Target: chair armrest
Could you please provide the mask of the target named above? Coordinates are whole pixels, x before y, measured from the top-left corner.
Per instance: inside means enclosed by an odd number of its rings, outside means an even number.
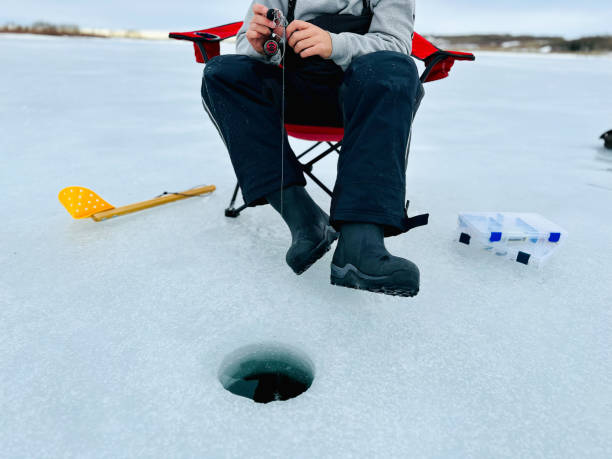
[[[420,78],[422,83],[439,80],[447,77],[456,60],[465,61],[475,61],[475,56],[471,53],[441,50],[417,33],[414,33],[413,42],[413,47],[412,56],[420,60],[425,62],[426,68]]]
[[[220,42],[236,35],[242,26],[244,22],[235,22],[220,26],[189,32],[173,32],[169,34],[169,38],[189,41],[193,42],[196,60],[198,63],[205,63],[220,54]]]

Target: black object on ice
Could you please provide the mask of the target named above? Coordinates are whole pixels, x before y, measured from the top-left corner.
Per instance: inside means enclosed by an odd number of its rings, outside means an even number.
[[[523,264],[527,265],[531,256],[531,255],[525,252],[519,251],[517,255],[516,261]]]
[[[417,266],[409,260],[391,255],[384,246],[384,230],[380,225],[361,223],[342,224],[339,242],[333,257],[331,268],[331,284],[336,285],[390,295],[408,297],[416,296],[419,291],[420,274]]]
[[[607,149],[612,149],[612,130],[611,130],[607,132],[603,134],[602,134],[600,138],[604,140],[604,144]]]

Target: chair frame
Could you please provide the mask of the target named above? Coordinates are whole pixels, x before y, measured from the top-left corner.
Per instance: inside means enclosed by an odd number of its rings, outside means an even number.
[[[332,198],[333,193],[323,182],[314,175],[313,168],[316,163],[334,152],[340,153],[342,148],[343,128],[331,127],[319,127],[285,124],[288,136],[304,140],[315,141],[314,145],[297,155],[298,160],[313,152],[322,145],[327,145],[326,149],[318,154],[307,162],[298,161],[304,173]],[[447,77],[455,61],[475,61],[475,56],[469,53],[441,50],[420,35],[415,32],[413,36],[413,44],[412,57],[424,62],[425,68],[420,77],[420,82],[425,83],[442,79]],[[200,63],[206,63],[220,54],[220,42],[236,35],[244,23],[235,22],[220,26],[191,32],[170,33],[169,38],[189,41],[193,43],[196,61]],[[238,183],[233,192],[229,206],[225,210],[225,217],[236,218],[249,206],[245,203],[238,207],[235,206],[240,187]],[[410,149],[411,134],[410,132],[407,151],[407,156]]]

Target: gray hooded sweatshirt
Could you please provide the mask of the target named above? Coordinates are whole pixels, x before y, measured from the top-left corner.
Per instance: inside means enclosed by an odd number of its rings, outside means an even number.
[[[414,28],[414,20],[415,0],[369,0],[370,6],[374,16],[368,33],[364,35],[347,32],[338,34],[330,33],[332,44],[332,53],[330,58],[344,70],[349,66],[353,58],[373,52],[385,50],[395,51],[410,55],[412,50],[412,36]],[[363,0],[297,0],[295,15],[296,19],[307,21],[323,14],[347,14],[360,15],[363,10]],[[242,28],[238,31],[236,49],[238,54],[244,54],[269,63],[268,58],[254,50],[246,38],[246,32],[253,16],[252,7],[253,3],[261,3],[270,8],[280,9],[286,16],[288,9],[288,0],[255,0],[251,4]]]

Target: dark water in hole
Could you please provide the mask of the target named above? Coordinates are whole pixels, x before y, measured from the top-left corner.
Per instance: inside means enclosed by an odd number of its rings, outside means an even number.
[[[308,386],[302,382],[285,374],[276,372],[261,372],[244,377],[226,388],[232,393],[249,398],[259,403],[268,403],[274,401],[284,401],[296,397],[307,390]]]

